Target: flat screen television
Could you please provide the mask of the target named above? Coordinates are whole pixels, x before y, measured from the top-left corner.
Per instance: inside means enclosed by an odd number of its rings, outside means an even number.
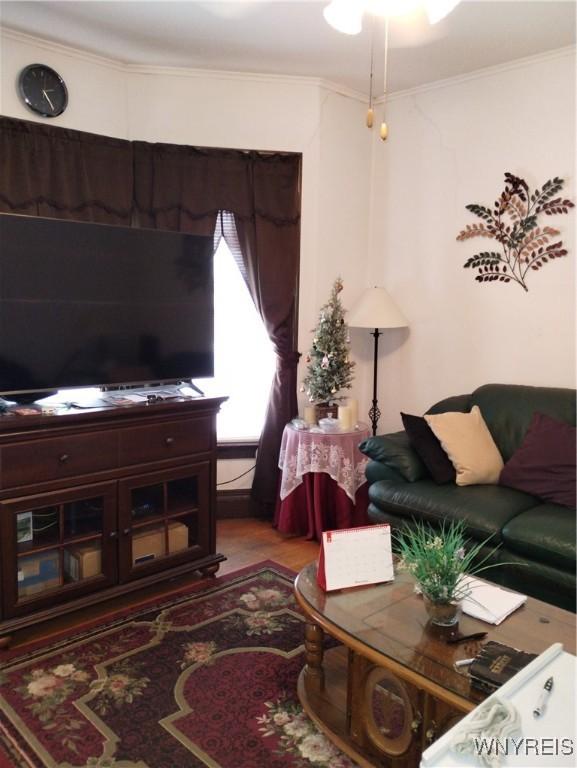
[[[67,388],[91,386],[110,388],[129,384],[168,383],[214,375],[213,238],[180,233],[6,214],[0,214],[0,394],[37,393]]]

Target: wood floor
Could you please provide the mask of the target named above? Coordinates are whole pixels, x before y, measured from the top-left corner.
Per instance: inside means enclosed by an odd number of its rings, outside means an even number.
[[[317,558],[319,547],[317,542],[307,541],[303,538],[287,537],[277,532],[268,521],[244,518],[240,519],[221,520],[217,521],[217,551],[227,556],[227,561],[221,564],[219,574],[224,574],[265,559],[270,559],[296,571],[301,570],[304,566]]]
[[[218,575],[223,575],[264,560],[273,560],[297,572],[308,563],[316,559],[318,552],[318,543],[309,541],[302,538],[286,537],[276,531],[268,521],[247,518],[218,520],[217,525],[217,551],[226,556],[227,560],[221,564]],[[188,575],[144,590],[138,591],[90,608],[57,618],[38,627],[30,627],[13,634],[10,649],[18,649],[20,645],[24,651],[26,644],[49,637],[64,630],[73,632],[75,627],[93,619],[107,615],[119,609],[136,604],[150,597],[169,593],[194,580],[194,576]]]

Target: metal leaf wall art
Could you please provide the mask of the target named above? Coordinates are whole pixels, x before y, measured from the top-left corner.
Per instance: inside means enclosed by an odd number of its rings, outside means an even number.
[[[505,176],[505,188],[492,208],[477,204],[466,205],[466,209],[481,219],[481,223],[467,225],[455,239],[462,241],[477,237],[482,237],[494,240],[500,244],[500,250],[485,250],[471,257],[465,262],[464,267],[476,270],[475,279],[481,283],[498,281],[504,283],[515,282],[528,292],[527,279],[531,271],[537,271],[552,260],[568,255],[559,236],[559,230],[551,226],[538,226],[538,218],[541,214],[548,216],[567,213],[574,203],[560,195],[565,180],[556,177],[546,182],[541,188],[531,192],[526,181],[506,171]]]

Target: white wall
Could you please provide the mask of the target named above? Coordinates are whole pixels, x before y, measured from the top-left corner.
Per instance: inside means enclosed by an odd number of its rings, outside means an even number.
[[[380,431],[400,428],[399,410],[419,414],[442,397],[467,392],[484,383],[496,382],[575,387],[575,209],[567,215],[540,218],[538,224],[557,227],[569,254],[528,275],[528,293],[514,283],[477,284],[471,271],[462,267],[468,257],[498,245],[495,241],[478,238],[456,243],[456,236],[467,224],[481,221],[464,208],[468,203],[492,204],[502,192],[506,170],[526,179],[532,189],[557,175],[567,180],[562,194],[575,200],[575,51],[559,52],[393,97],[386,106],[389,140],[374,146],[374,194],[368,281],[386,286],[410,321],[410,330],[384,332],[379,370]]]
[[[299,296],[299,349],[306,354],[320,305],[326,301],[334,278],[341,274],[352,297],[362,289],[368,248],[369,187],[371,147],[370,136],[364,129],[364,106],[353,94],[341,93],[314,79],[204,72],[154,67],[130,67],[4,29],[1,39],[0,113],[27,120],[39,120],[18,99],[16,85],[19,71],[27,64],[40,60],[59,71],[69,88],[69,106],[64,114],[50,124],[125,138],[206,146],[302,152],[303,160],[300,291]],[[245,471],[251,462],[222,462],[219,468],[219,483]],[[250,474],[225,488],[250,487]],[[299,372],[299,382],[304,375],[304,361]]]
[[[531,275],[527,294],[514,284],[477,284],[463,264],[483,240],[454,241],[460,229],[477,220],[464,209],[469,202],[491,203],[501,191],[504,171],[512,171],[537,186],[556,174],[567,179],[566,193],[575,199],[575,53],[564,51],[390,97],[387,105],[388,141],[383,143],[364,126],[365,105],[352,94],[341,93],[314,79],[131,67],[7,31],[1,38],[0,112],[13,117],[36,119],[17,99],[16,82],[20,68],[37,59],[57,68],[69,85],[70,107],[52,124],[132,139],[214,146],[298,151],[303,153],[302,223],[299,322],[299,350],[307,354],[320,309],[337,274],[344,279],[343,306],[349,308],[367,285],[385,285],[409,319],[411,328],[386,332],[380,341],[378,397],[382,414],[379,431],[399,427],[399,411],[422,412],[435,400],[492,381],[569,386],[575,385],[575,212],[546,221],[559,227],[570,254]],[[358,364],[351,394],[359,399],[361,417],[368,411],[372,394],[372,338],[367,330],[351,329],[351,354]],[[219,467],[219,479],[227,480],[248,468],[249,462],[225,463]],[[250,476],[225,488],[248,487]],[[299,369],[299,383],[305,374],[304,359]]]

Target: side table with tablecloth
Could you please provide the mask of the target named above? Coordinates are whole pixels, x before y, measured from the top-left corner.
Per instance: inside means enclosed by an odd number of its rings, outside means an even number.
[[[299,429],[289,423],[284,429],[279,458],[279,466],[281,473],[279,493],[275,513],[275,524],[280,532],[320,540],[322,531],[326,530],[353,527],[367,524],[368,490],[364,471],[369,460],[358,449],[358,444],[370,435],[367,425],[359,424],[355,429],[333,433],[324,433],[319,428]]]

